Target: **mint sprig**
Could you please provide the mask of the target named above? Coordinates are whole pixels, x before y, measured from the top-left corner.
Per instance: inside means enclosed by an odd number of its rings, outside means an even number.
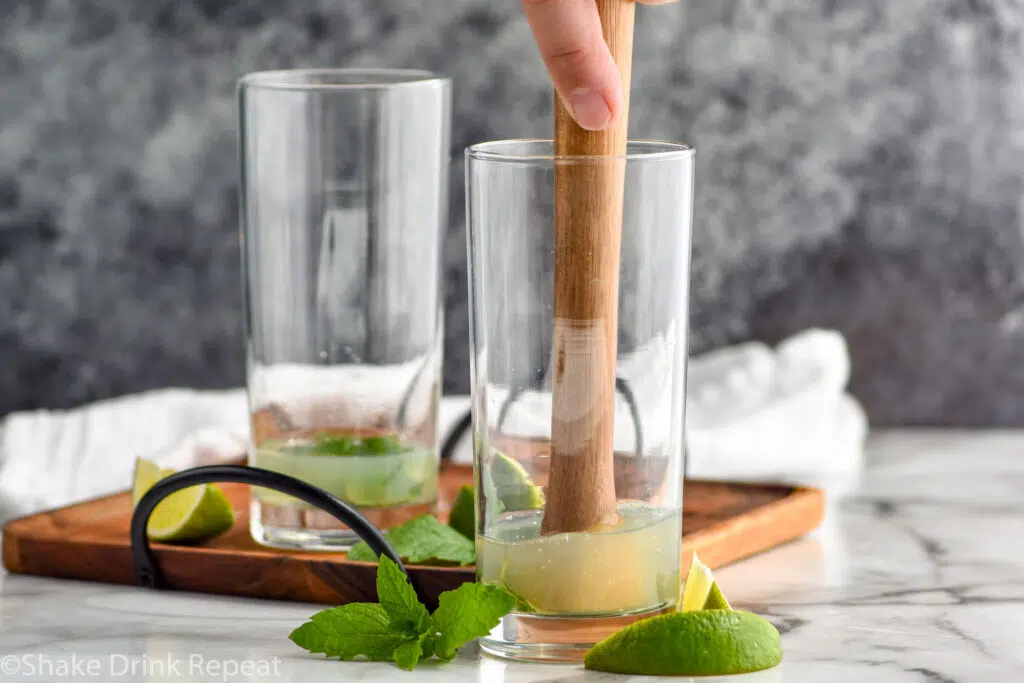
[[[313,616],[310,621],[293,631],[290,637],[297,644],[313,653],[320,653],[346,660],[362,655],[373,661],[391,661],[396,648],[416,637],[409,630],[392,623],[388,614],[381,605],[373,603],[352,603],[321,611]]]
[[[401,669],[412,670],[419,661],[435,655],[444,662],[454,658],[459,648],[472,640],[488,634],[517,604],[516,597],[500,585],[468,583],[440,595],[438,609],[431,615],[418,599],[400,569],[385,555],[379,561],[377,576],[378,603],[354,603],[320,611],[290,634],[291,640],[308,651],[347,660],[362,656],[372,661],[394,661]]]
[[[499,623],[501,618],[510,612],[517,605],[517,598],[501,586],[496,584],[485,584],[467,583],[454,590],[443,593],[439,598],[439,605],[432,618],[432,626],[435,631],[434,650],[436,655],[445,662],[453,659],[459,647],[470,641],[487,634]]]
[[[424,605],[419,601],[413,588],[397,565],[385,556],[379,565],[377,576],[378,602],[388,616],[392,624],[408,632],[422,633],[430,624],[430,614]]]
[[[391,529],[384,535],[402,560],[414,564],[426,564],[448,566],[471,565],[475,560],[475,543],[431,515],[423,515]],[[360,541],[348,551],[348,559],[356,561],[376,561],[376,555],[365,542]]]

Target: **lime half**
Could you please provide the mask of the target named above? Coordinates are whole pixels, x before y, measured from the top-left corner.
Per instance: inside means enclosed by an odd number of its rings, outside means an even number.
[[[703,611],[669,613],[630,625],[597,644],[587,654],[584,661],[586,669],[630,675],[696,676],[718,676],[742,674],[772,668],[782,661],[781,635],[770,622],[752,613],[732,610],[701,610]]]
[[[204,484],[186,488],[169,495],[156,506],[148,521],[147,534],[153,540],[168,542],[198,542],[208,540],[224,532],[235,523],[235,515],[230,503],[221,489],[213,484]],[[160,480],[174,473],[174,470],[162,469],[154,463],[143,458],[136,458],[132,496],[134,507],[151,487]]]

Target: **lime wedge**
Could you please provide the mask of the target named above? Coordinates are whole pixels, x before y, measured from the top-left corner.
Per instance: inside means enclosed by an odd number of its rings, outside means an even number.
[[[475,540],[475,511],[474,490],[472,486],[464,485],[460,489],[451,509],[449,517],[449,526],[471,540]]]
[[[538,509],[544,505],[544,496],[541,488],[535,485],[527,472],[519,462],[514,459],[499,452],[495,452],[489,469],[496,496],[504,511],[518,511]]]
[[[168,469],[162,469],[155,463],[149,460],[137,456],[135,462],[135,466],[133,479],[132,504],[133,508],[136,506],[143,496],[156,482],[174,473],[174,470]]]
[[[186,488],[169,495],[157,505],[150,517],[147,527],[147,536],[154,540],[168,542],[199,542],[211,539],[229,529],[235,523],[235,515],[230,503],[221,489],[214,484],[205,484]],[[174,470],[161,469],[158,465],[143,458],[136,458],[132,495],[133,508],[151,487],[160,480],[174,473]]]
[[[704,609],[712,592],[714,581],[711,570],[700,561],[695,551],[692,556],[691,564],[685,581],[681,588],[677,605],[677,611],[682,612],[698,611]]]
[[[703,609],[708,610],[730,610],[732,608],[716,582],[713,583],[711,591],[705,604]]]
[[[718,676],[742,674],[772,668],[782,661],[781,637],[773,625],[749,611],[704,610],[691,612],[673,612],[634,623],[595,645],[587,654],[584,661],[586,669],[630,675],[695,676]]]

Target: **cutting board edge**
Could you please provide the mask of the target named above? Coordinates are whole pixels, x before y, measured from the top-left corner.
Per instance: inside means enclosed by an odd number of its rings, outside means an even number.
[[[785,498],[762,506],[752,513],[717,524],[711,528],[683,535],[683,572],[688,569],[693,552],[697,552],[703,564],[713,569],[766,552],[803,537],[817,529],[824,520],[826,508],[825,493],[821,488],[798,486]],[[759,539],[737,546],[735,542],[736,538]],[[722,538],[733,539],[733,545],[715,543]],[[763,541],[766,533],[771,542]],[[728,548],[731,552],[722,552],[721,548]]]
[[[327,604],[367,598],[375,583],[367,568],[374,564],[349,562],[340,554],[294,553],[264,549],[193,547],[183,550],[178,546],[153,544],[158,562],[165,570],[170,590]],[[127,493],[121,492],[11,520],[2,528],[2,557],[4,567],[11,573],[124,585],[136,585],[129,545],[96,538],[62,535],[78,506],[103,504]],[[778,484],[726,482],[708,482],[716,485],[745,487],[749,490],[775,488],[786,491],[784,496],[733,516],[728,516],[708,527],[682,536],[683,571],[689,566],[690,552],[696,550],[706,565],[717,568],[788,543],[818,528],[825,516],[825,493],[821,489]],[[433,595],[475,578],[475,567],[409,567]],[[230,573],[246,574],[244,581],[220,583],[191,568],[197,553]],[[71,564],[60,559],[70,551],[80,562]],[[280,576],[290,572],[289,581],[278,583]],[[125,503],[115,502],[122,510]]]

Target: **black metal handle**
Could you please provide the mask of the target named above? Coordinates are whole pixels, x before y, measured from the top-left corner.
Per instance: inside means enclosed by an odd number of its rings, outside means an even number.
[[[260,486],[293,496],[328,513],[352,529],[378,556],[386,554],[408,577],[408,573],[398,555],[382,533],[353,507],[324,490],[288,475],[260,468],[235,465],[214,465],[187,469],[162,479],[146,492],[133,511],[130,530],[133,560],[136,574],[141,585],[153,588],[161,587],[162,579],[155,556],[150,547],[146,530],[151,513],[165,497],[181,489],[200,484],[230,482]]]
[[[634,393],[626,380],[617,376],[615,383],[616,392],[621,394],[627,405],[634,426],[635,446],[634,451],[637,458],[642,457],[644,451],[643,432],[639,408]],[[458,443],[471,426],[471,411],[468,411],[452,429],[443,444],[440,456],[443,461],[450,460]],[[509,412],[513,404],[524,392],[524,388],[518,387],[512,390],[500,407],[497,419],[497,428],[499,432],[503,427]]]
[[[459,420],[450,430],[448,434],[442,443],[440,450],[440,460],[444,462],[449,462],[453,458],[455,449],[462,438],[472,425],[472,414],[471,410],[467,410]]]

